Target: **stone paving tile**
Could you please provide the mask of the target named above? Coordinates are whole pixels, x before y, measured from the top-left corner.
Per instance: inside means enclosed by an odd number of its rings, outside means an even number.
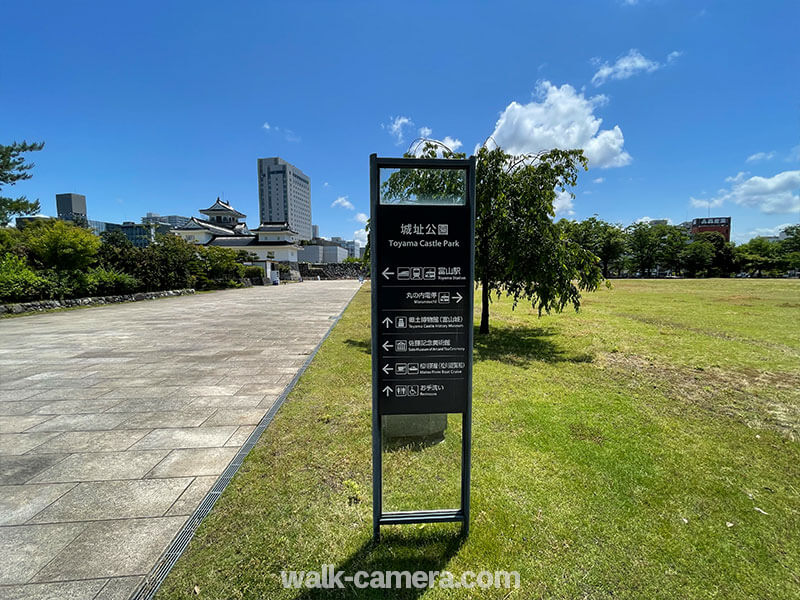
[[[246,409],[224,408],[219,408],[204,424],[205,426],[222,425],[257,425],[268,410],[261,408]]]
[[[180,411],[181,412],[172,411],[156,411],[142,412],[129,414],[125,421],[118,427],[121,429],[143,429],[197,427],[206,422],[214,413],[214,408],[208,408],[204,410]]]
[[[140,479],[162,460],[168,454],[167,450],[144,450],[139,451],[104,452],[80,453],[73,454],[32,478],[28,483],[63,482],[81,482],[128,479]]]
[[[126,412],[124,413],[143,412],[157,412],[180,411],[185,410],[188,404],[188,399],[184,398],[154,398],[150,398],[130,399],[126,399],[105,411],[107,413]]]
[[[181,390],[185,395],[192,396],[231,396],[237,393],[242,386],[242,382],[236,384],[220,386],[221,385],[194,385],[186,386]]]
[[[41,402],[39,406],[34,410],[34,414],[52,414],[59,415],[100,413],[114,406],[121,401],[117,399],[105,399],[99,398],[93,399],[63,400]]]
[[[87,527],[83,523],[63,523],[37,526],[18,526],[0,527],[0,556],[2,556],[2,569],[0,569],[0,584],[19,584],[28,582],[40,569],[46,565],[78,536]]]
[[[40,445],[48,440],[61,434],[57,432],[41,432],[39,433],[22,433],[0,434],[0,456],[15,455],[20,455],[25,453]]]
[[[26,455],[0,456],[0,485],[7,485],[24,484],[41,472],[51,467],[66,456],[63,454],[50,454],[46,455]]]
[[[159,387],[163,384],[165,386],[174,386],[179,385],[173,379],[167,378],[165,373],[159,376],[155,376],[149,373],[144,373],[140,370],[136,370],[135,373],[127,373],[126,376],[102,376],[98,378],[96,383],[91,388],[98,389],[104,388],[110,391],[129,388],[135,388],[141,390],[145,388]]]
[[[278,398],[278,395],[267,395],[258,406],[258,408],[262,408],[268,410],[274,405]]]
[[[238,428],[225,445],[227,447],[241,447],[245,443],[256,426],[254,425],[245,425]]]
[[[216,448],[201,448],[179,449],[174,450],[147,474],[147,478],[181,477],[219,475],[231,461],[239,448],[230,448],[218,447]]]
[[[177,386],[165,386],[150,385],[146,386],[138,386],[122,387],[110,389],[101,395],[100,397],[104,399],[114,398],[125,399],[135,399],[139,398],[146,399],[151,399],[155,398],[160,399],[167,398],[179,392],[181,388]]]
[[[163,516],[191,482],[191,478],[91,482],[79,484],[29,521],[31,523],[43,523],[66,522],[145,517]]]
[[[206,396],[193,398],[187,407],[191,409],[210,408],[220,408],[243,409],[257,407],[263,399],[265,395],[253,395],[249,396]]]
[[[87,386],[76,389],[68,388],[36,389],[33,398],[37,401],[44,401],[88,399],[93,399],[98,397],[104,393],[104,390],[95,390]]]
[[[29,521],[29,523],[59,523],[69,521],[91,521],[113,519],[130,519],[144,517],[159,517],[166,513],[191,482],[191,477],[167,479],[138,479],[123,481],[97,481],[79,484]]]
[[[222,447],[236,430],[236,426],[219,426],[215,427],[155,429],[134,445],[131,449],[170,448]]]
[[[29,454],[62,453],[99,452],[124,451],[147,434],[147,430],[135,429],[133,430],[93,431],[83,432],[69,432],[61,433],[32,449]]]
[[[93,600],[128,600],[144,579],[144,577],[138,576],[132,576],[128,577],[118,577],[109,579],[106,585]]]
[[[48,403],[45,401],[40,401],[38,402],[29,400],[27,401],[14,401],[0,402],[0,416],[14,416],[25,415],[33,412],[40,407]]]
[[[206,495],[218,479],[217,475],[207,476],[196,477],[184,492],[167,512],[165,516],[190,515],[195,511]]]
[[[96,522],[85,526],[85,530],[32,579],[39,582],[137,575],[146,575],[185,521],[185,516]]]
[[[39,389],[43,392],[51,391],[55,392],[63,390],[72,392],[72,397],[61,398],[68,399],[80,398],[84,394],[84,390],[87,390],[97,382],[97,378],[87,377],[80,379],[52,379],[29,382],[30,389]]]
[[[76,484],[45,484],[41,485],[24,485],[0,486],[0,525],[21,525],[27,521],[71,489]]]
[[[92,580],[70,581],[39,584],[17,585],[0,588],[0,597],[4,600],[94,600],[98,594],[110,580],[104,579],[90,579]]]
[[[48,415],[34,416],[0,416],[0,433],[22,433],[38,425],[54,417]]]
[[[18,401],[27,399],[40,393],[40,390],[15,390],[5,389],[6,385],[0,384],[0,402],[11,401]]]
[[[79,414],[59,415],[48,417],[48,420],[34,427],[30,428],[30,432],[49,431],[82,431],[105,430],[112,429],[121,423],[126,417],[126,415],[117,413],[102,413],[98,414]]]

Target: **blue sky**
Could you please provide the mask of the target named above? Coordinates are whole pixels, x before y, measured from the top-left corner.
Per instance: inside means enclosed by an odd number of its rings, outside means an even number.
[[[22,139],[46,141],[45,151],[35,154],[34,178],[3,191],[41,199],[43,214],[55,214],[55,193],[85,193],[90,218],[110,221],[137,220],[147,212],[192,215],[221,195],[257,224],[256,158],[279,155],[312,177],[312,214],[323,235],[353,238],[368,210],[368,155],[401,155],[421,131],[470,153],[490,135],[512,151],[534,151],[553,146],[587,148],[591,165],[570,197],[559,198],[559,216],[582,219],[593,214],[625,225],[644,217],[682,220],[703,216],[733,216],[734,239],[742,240],[800,219],[800,2],[680,2],[669,0],[597,0],[581,2],[229,2],[6,2],[0,27],[0,144]]]

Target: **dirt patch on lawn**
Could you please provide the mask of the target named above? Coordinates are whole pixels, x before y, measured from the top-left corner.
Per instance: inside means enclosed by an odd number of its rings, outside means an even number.
[[[722,331],[695,327],[679,322],[668,319],[652,317],[628,313],[614,313],[618,316],[661,328],[671,328],[697,334],[730,341],[742,342],[772,350],[777,350],[795,356],[800,356],[795,348],[782,344],[765,340],[751,338],[731,335]]]
[[[697,369],[663,364],[641,356],[618,353],[604,353],[597,357],[597,366],[612,370],[626,378],[630,387],[646,386],[658,389],[666,396],[677,401],[679,406],[687,403],[706,411],[741,421],[754,428],[768,428],[776,430],[793,439],[800,439],[800,373],[774,372],[745,369],[735,372],[725,371],[719,368]]]

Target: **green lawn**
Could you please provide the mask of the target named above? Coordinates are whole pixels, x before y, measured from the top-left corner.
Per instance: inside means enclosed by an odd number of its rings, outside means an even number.
[[[800,280],[664,280],[614,282],[613,287],[586,296],[582,310],[539,318],[529,308],[504,301],[492,304],[492,334],[476,338],[474,379],[472,529],[467,541],[459,538],[456,524],[383,528],[383,540],[376,548],[370,544],[371,522],[369,290],[364,286],[160,590],[159,599],[192,597],[212,598],[422,597],[527,598],[800,598]],[[338,592],[281,589],[281,569],[318,569],[325,562],[351,574],[358,570],[517,570],[521,576],[520,590],[347,590]],[[432,508],[456,496],[458,428],[452,420],[444,443],[429,448],[391,452],[386,456],[387,508]]]

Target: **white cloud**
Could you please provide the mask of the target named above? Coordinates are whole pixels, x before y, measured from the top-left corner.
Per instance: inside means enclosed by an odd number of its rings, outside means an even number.
[[[341,207],[350,210],[354,210],[355,208],[353,204],[348,200],[348,196],[339,196],[331,205],[331,207]]]
[[[462,146],[462,142],[460,140],[446,136],[441,142],[451,150],[454,151],[458,150]]]
[[[555,216],[570,216],[575,214],[572,195],[568,192],[564,191],[560,191],[557,195],[554,204]]]
[[[788,162],[799,161],[800,161],[800,145],[797,145],[792,148],[789,155],[787,159]]]
[[[756,228],[748,232],[749,237],[762,236],[779,236],[782,231],[788,227],[792,226],[794,223],[784,223],[774,227]]]
[[[300,136],[293,131],[289,129],[283,128],[283,136],[286,141],[293,143],[299,143],[301,140]],[[266,131],[269,131],[279,133],[281,132],[281,128],[275,125],[271,125],[267,122],[263,122],[262,128]]]
[[[598,184],[600,184],[604,182],[606,180],[602,177],[598,177],[593,180],[593,183]]]
[[[711,208],[719,206],[723,203],[723,200],[719,198],[709,200],[701,199],[690,197],[690,203],[692,207],[699,208]]]
[[[413,126],[413,122],[410,118],[403,116],[398,116],[396,117],[390,117],[390,123],[386,125],[381,125],[396,139],[396,145],[401,145],[405,140],[405,128],[409,128]]]
[[[594,115],[594,109],[607,103],[607,98],[602,95],[587,98],[568,84],[557,87],[546,80],[537,85],[538,100],[524,105],[514,102],[508,105],[498,119],[492,137],[505,150],[513,154],[534,153],[555,148],[566,149],[583,148],[591,167],[620,167],[631,163],[632,157],[623,150],[624,139],[619,125],[610,129],[600,130],[602,119]]]
[[[432,129],[428,127],[424,126],[418,130],[418,132],[420,137],[424,138],[428,138],[430,137],[432,133]]]
[[[679,51],[671,51],[667,56],[667,62],[668,64],[673,62],[683,55],[683,52]]]
[[[751,155],[747,157],[746,162],[755,162],[759,161],[770,160],[776,156],[776,152],[773,151],[769,152],[759,152]]]
[[[644,216],[635,220],[634,223],[649,223],[653,221],[659,221],[666,220],[668,224],[672,224],[672,220],[669,218],[663,219],[665,218],[652,218],[648,216]]]
[[[361,246],[365,246],[367,242],[368,235],[365,229],[360,229],[353,232],[353,239]]]
[[[739,183],[745,180],[749,174],[749,172],[745,172],[741,171],[735,176],[730,176],[725,178],[725,181],[731,183]]]
[[[356,214],[354,219],[359,222],[363,224],[367,223],[369,216],[364,213],[360,212]]]
[[[424,141],[420,140],[413,144],[410,151],[413,154],[417,156],[421,156],[426,148],[427,142],[437,142],[455,152],[463,145],[461,141],[455,138],[447,136],[444,139],[440,140],[428,137]],[[436,151],[437,156],[442,156],[443,148],[437,146]],[[428,129],[429,136],[432,132],[430,129]]]
[[[323,187],[325,187],[325,188],[329,187],[329,181],[328,183],[327,181],[323,183]]]
[[[659,62],[648,59],[635,49],[631,49],[628,53],[618,58],[612,66],[606,62],[602,63],[600,67],[591,80],[594,85],[599,86],[603,84],[609,79],[618,80],[627,79],[639,73],[656,71],[662,66]]]
[[[726,202],[731,202],[739,205],[757,209],[766,214],[783,214],[790,213],[800,210],[800,170],[781,172],[771,177],[762,177],[758,176],[748,177],[748,173],[740,172],[736,176],[726,178],[726,182],[732,183],[730,189],[721,189],[716,197],[706,200],[691,199],[692,205],[696,207],[712,207],[719,206]]]

